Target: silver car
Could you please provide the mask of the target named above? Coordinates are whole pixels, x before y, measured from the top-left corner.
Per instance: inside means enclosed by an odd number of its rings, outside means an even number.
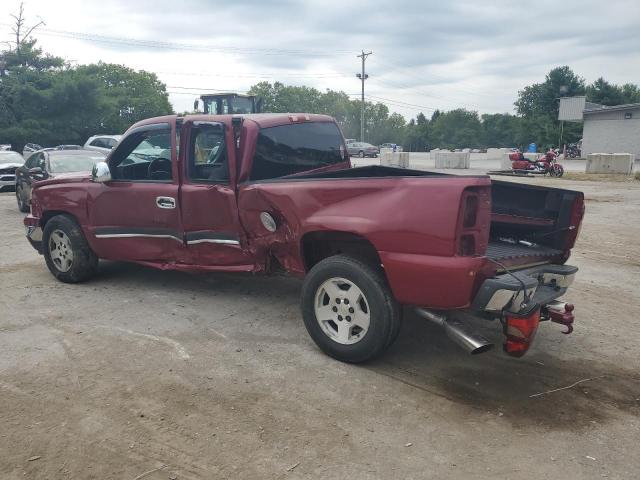
[[[357,156],[361,158],[368,157],[377,157],[379,153],[379,149],[375,146],[365,142],[354,142],[350,143],[347,143],[348,152],[350,156]]]
[[[117,145],[122,136],[123,135],[94,135],[87,140],[84,145],[85,149],[100,151],[107,154]]]
[[[25,163],[23,157],[20,153],[8,150],[0,150],[0,191],[7,190],[15,188],[15,171]]]

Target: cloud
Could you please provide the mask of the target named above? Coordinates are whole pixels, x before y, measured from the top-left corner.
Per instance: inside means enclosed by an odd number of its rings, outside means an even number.
[[[67,38],[43,33],[39,38],[44,49],[82,63],[103,60],[156,71],[169,86],[244,90],[261,79],[279,79],[287,83],[357,93],[360,85],[354,74],[361,68],[356,54],[363,48],[374,52],[367,62],[368,72],[367,91],[372,95],[432,108],[468,107],[482,112],[511,111],[519,88],[543,80],[546,73],[555,66],[567,64],[590,82],[601,75],[615,83],[636,82],[640,75],[640,53],[637,40],[637,23],[640,18],[640,3],[636,0],[602,1],[588,0],[541,0],[526,2],[495,0],[489,3],[469,0],[401,0],[397,1],[331,0],[236,0],[232,1],[176,0],[104,0],[100,3],[69,0],[63,9],[46,0],[29,0],[26,13],[33,18],[40,14],[50,30],[82,32],[126,39],[122,42]],[[193,99],[186,93],[171,95],[178,110],[189,108]],[[416,115],[420,108],[394,105],[390,108],[411,117]],[[139,39],[142,43],[130,45],[126,38]]]

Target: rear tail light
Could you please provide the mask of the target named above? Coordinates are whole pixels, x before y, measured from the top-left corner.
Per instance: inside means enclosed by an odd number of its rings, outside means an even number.
[[[487,245],[489,229],[490,207],[490,194],[489,188],[481,187],[472,187],[464,190],[462,195],[457,229],[458,243],[457,254],[463,256],[472,256],[484,254]]]
[[[460,255],[465,256],[471,256],[475,255],[476,251],[475,246],[475,239],[473,235],[463,235],[460,240],[460,247],[459,251]]]
[[[465,201],[464,205],[463,220],[463,228],[469,228],[475,226],[477,220],[478,204],[478,197],[475,195],[467,195]]]
[[[521,357],[527,352],[531,345],[536,334],[540,319],[540,309],[536,308],[534,311],[523,314],[515,314],[508,311],[505,315],[505,325],[504,325],[506,340],[503,346],[505,352],[511,356],[517,357]]]
[[[581,223],[584,216],[585,210],[584,198],[582,194],[581,194],[576,197],[573,203],[571,212],[569,232],[567,238],[567,243],[564,249],[571,249],[574,245],[579,233],[581,227]]]

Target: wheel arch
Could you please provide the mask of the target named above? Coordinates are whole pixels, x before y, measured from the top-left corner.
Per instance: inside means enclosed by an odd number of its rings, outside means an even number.
[[[379,267],[382,263],[378,252],[372,242],[365,237],[351,232],[341,231],[314,231],[305,233],[301,239],[301,247],[302,259],[306,273],[315,265],[322,260],[331,256],[343,254],[358,258],[372,265]]]
[[[61,210],[47,210],[42,213],[40,220],[40,227],[44,230],[46,223],[54,217],[59,215],[63,215],[68,217],[75,221],[80,227],[80,223],[77,217],[71,213],[67,211]]]

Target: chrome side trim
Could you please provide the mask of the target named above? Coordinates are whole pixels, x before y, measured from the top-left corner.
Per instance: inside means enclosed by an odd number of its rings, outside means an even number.
[[[187,241],[188,246],[189,245],[203,243],[228,244],[229,245],[240,245],[240,242],[235,240],[219,239],[196,239],[198,240],[193,240]]]
[[[137,234],[131,233],[129,234],[95,234],[96,238],[131,238],[136,237],[159,238],[169,238],[177,241],[183,243],[182,239],[172,235],[158,234]]]

